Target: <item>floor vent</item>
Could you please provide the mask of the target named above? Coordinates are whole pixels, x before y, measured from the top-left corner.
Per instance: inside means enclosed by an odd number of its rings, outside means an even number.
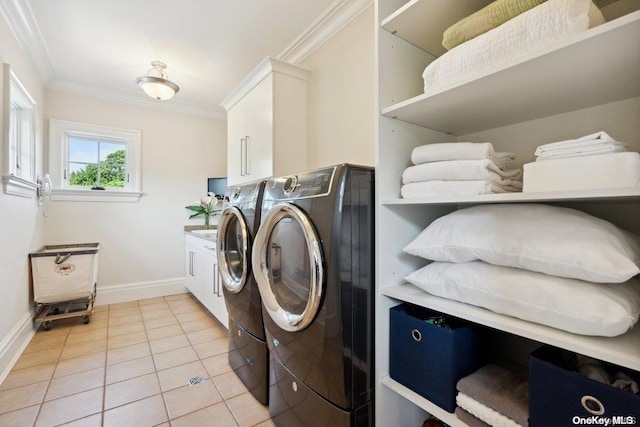
[[[188,381],[188,385],[191,386],[193,386],[201,383],[205,381],[204,380],[203,376],[199,376],[191,378]]]

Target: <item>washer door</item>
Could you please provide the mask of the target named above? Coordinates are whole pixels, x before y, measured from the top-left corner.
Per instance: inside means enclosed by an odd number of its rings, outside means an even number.
[[[318,311],[323,292],[323,282],[324,274],[320,241],[314,228],[307,215],[299,208],[291,204],[283,203],[275,206],[267,213],[257,233],[252,254],[254,273],[266,311],[279,327],[287,331],[299,331],[307,327],[314,319]]]
[[[217,253],[219,268],[224,287],[231,293],[238,293],[244,288],[250,273],[250,269],[249,258],[251,249],[250,244],[250,231],[246,220],[242,213],[237,207],[232,206],[227,208],[222,212],[218,227],[217,246]]]

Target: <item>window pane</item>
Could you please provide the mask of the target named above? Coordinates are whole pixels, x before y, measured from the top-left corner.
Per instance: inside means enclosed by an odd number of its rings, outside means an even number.
[[[124,144],[101,142],[100,145],[100,185],[104,187],[125,187],[126,147]]]
[[[69,181],[70,185],[75,186],[94,186],[98,185],[98,173],[97,166],[94,164],[89,164],[69,163],[69,168],[70,172]]]
[[[98,163],[98,141],[79,138],[73,137],[69,137],[68,143],[69,145],[69,162]]]

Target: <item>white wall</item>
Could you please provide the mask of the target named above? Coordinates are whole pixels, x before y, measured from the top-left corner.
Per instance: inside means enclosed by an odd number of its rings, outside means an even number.
[[[140,130],[142,134],[141,154],[142,158],[142,190],[144,194],[137,203],[75,202],[52,202],[49,216],[45,223],[46,244],[59,244],[89,242],[100,242],[98,289],[98,305],[116,300],[143,298],[172,289],[184,289],[184,243],[183,226],[189,223],[202,224],[202,217],[188,221],[189,212],[183,207],[206,195],[207,176],[226,176],[226,122],[157,109],[47,90],[45,117]]]
[[[376,163],[374,157],[375,143],[375,106],[374,19],[374,12],[372,7],[341,33],[299,65],[311,71],[308,86],[308,169],[346,162],[372,166]]]
[[[33,305],[30,291],[28,254],[40,248],[44,242],[43,223],[41,212],[35,198],[29,199],[6,194],[0,189],[0,383],[8,372],[13,362],[33,332],[31,319],[33,315]],[[41,174],[42,154],[42,144],[43,90],[41,82],[35,70],[16,42],[5,21],[0,17],[0,64],[8,63],[36,102],[37,127],[36,144],[37,171]],[[0,102],[0,130],[2,127],[3,107]],[[0,133],[0,145],[3,138]],[[2,88],[1,93],[8,88]]]

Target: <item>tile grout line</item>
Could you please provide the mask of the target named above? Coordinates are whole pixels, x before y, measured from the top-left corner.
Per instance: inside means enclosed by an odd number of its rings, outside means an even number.
[[[153,357],[153,353],[148,335],[146,323],[143,318],[143,325],[149,348],[149,350],[154,368],[159,389],[165,411],[166,418],[168,423],[171,424],[171,418],[164,393],[162,389],[162,386],[158,372],[158,367],[157,367],[155,358]],[[165,297],[163,297],[164,302],[168,304],[170,309],[172,309]]]
[[[70,327],[66,334],[63,343],[60,353],[57,358],[55,363],[55,367],[50,377],[45,391],[42,397],[42,401],[41,401],[35,418],[33,422],[33,427],[35,427],[40,416],[42,411],[43,405],[44,407],[46,397],[49,390],[54,379],[55,372],[56,372],[66,345],[70,333],[71,327]]]

